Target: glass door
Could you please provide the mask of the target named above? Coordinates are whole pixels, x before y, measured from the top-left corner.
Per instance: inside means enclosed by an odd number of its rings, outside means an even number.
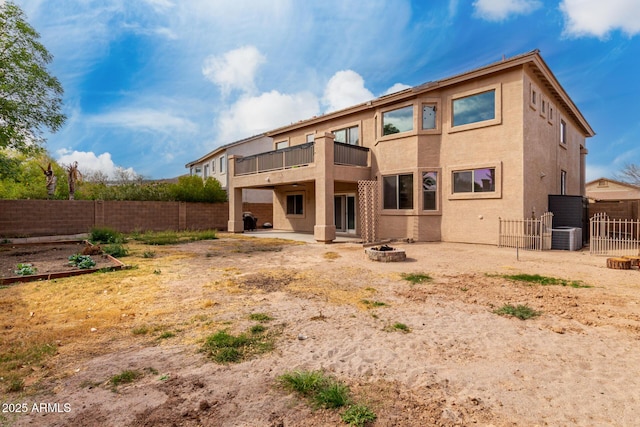
[[[355,233],[356,229],[356,210],[355,195],[351,194],[344,195],[338,195],[334,196],[334,220],[337,232]]]

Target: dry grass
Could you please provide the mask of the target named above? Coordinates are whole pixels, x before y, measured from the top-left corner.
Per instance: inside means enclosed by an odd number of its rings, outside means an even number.
[[[206,314],[197,314],[214,308],[219,304],[211,298],[199,298],[195,311],[192,305],[190,319],[184,320],[185,306],[166,294],[166,284],[170,281],[179,281],[191,274],[187,261],[198,255],[181,250],[180,245],[158,247],[135,242],[127,245],[130,255],[125,260],[132,268],[126,270],[46,281],[26,283],[0,289],[0,392],[11,391],[29,393],[36,390],[32,386],[48,375],[65,376],[71,372],[52,370],[53,365],[69,360],[90,357],[130,345],[132,341],[157,339],[170,330],[176,329],[181,337],[190,342],[210,326],[211,322]],[[249,242],[239,239],[223,242],[217,240],[211,243],[214,251],[218,246],[249,247]],[[260,247],[282,247],[283,242],[261,242]],[[151,249],[155,252],[154,258],[144,257]],[[149,333],[139,333],[146,329]]]

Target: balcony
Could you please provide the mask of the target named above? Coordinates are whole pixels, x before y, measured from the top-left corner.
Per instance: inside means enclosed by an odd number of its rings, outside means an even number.
[[[244,157],[239,157],[235,158],[235,176],[249,175],[259,173],[307,166],[314,163],[314,142],[308,143],[287,148]],[[367,167],[369,148],[351,145],[336,142],[334,145],[334,164],[338,165],[357,166]]]

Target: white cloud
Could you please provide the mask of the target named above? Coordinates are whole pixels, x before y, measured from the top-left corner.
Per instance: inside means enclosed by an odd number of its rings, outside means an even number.
[[[266,59],[255,46],[245,46],[228,52],[220,56],[210,56],[205,59],[202,69],[202,72],[205,77],[220,87],[224,95],[228,95],[231,91],[236,89],[245,92],[253,92],[255,88],[254,80],[258,67],[266,61]]]
[[[138,174],[131,168],[124,168],[116,165],[111,158],[111,154],[107,152],[97,155],[92,152],[71,151],[67,149],[61,149],[56,152],[57,156],[56,161],[62,165],[69,165],[78,162],[78,168],[84,176],[96,172],[100,172],[106,174],[110,179],[114,179],[118,177],[118,173],[126,172],[129,176],[134,176]]]
[[[197,125],[188,119],[180,117],[171,112],[163,111],[159,111],[147,108],[125,108],[100,115],[89,117],[89,122],[96,124],[134,129],[169,133],[170,132],[197,132]]]
[[[385,91],[383,95],[388,95],[394,93],[399,92],[403,90],[411,88],[411,86],[405,84],[399,83],[395,83],[395,84]]]
[[[604,38],[612,31],[618,29],[630,36],[640,33],[640,3],[636,0],[610,0],[606,1],[596,0],[563,0],[559,6],[566,19],[564,33],[567,35],[576,37],[585,36],[593,36]]]
[[[345,108],[373,99],[374,95],[364,86],[364,80],[357,72],[350,70],[345,70],[336,72],[327,83],[324,93],[323,101],[327,106],[327,112],[335,111]]]
[[[229,110],[221,114],[218,121],[220,143],[227,143],[295,122],[313,117],[319,114],[319,104],[316,96],[308,92],[292,94],[283,94],[276,91],[272,91],[253,97],[247,96],[239,99]]]
[[[542,6],[542,3],[538,0],[476,0],[473,4],[476,16],[489,21],[501,21],[506,19],[511,15],[522,15],[531,13]]]

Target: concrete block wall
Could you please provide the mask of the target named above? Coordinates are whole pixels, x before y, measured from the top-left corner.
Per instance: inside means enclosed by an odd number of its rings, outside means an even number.
[[[184,230],[212,229],[226,230],[229,210],[228,203],[211,204],[203,203],[163,202],[60,200],[0,200],[0,239],[5,238],[56,235],[66,235],[86,233],[93,227],[109,227],[123,232],[140,231]],[[272,204],[245,203],[243,209],[254,213],[259,219],[260,226],[265,222],[272,222]]]

